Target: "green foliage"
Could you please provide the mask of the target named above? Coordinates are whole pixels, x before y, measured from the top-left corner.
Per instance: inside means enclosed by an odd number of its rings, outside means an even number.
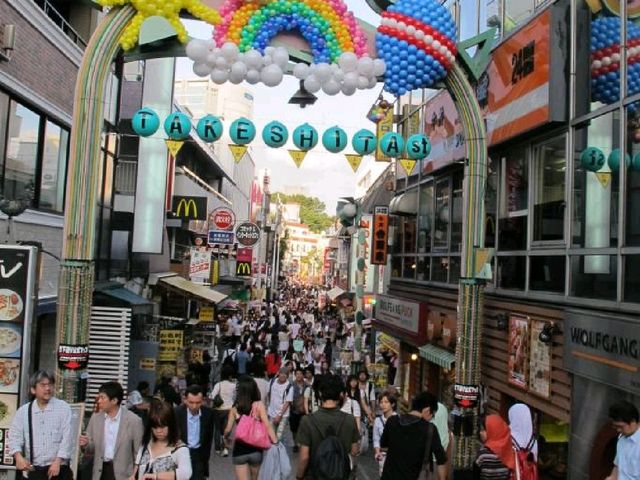
[[[300,205],[300,218],[301,222],[309,226],[311,231],[317,233],[321,233],[331,226],[334,222],[334,218],[329,215],[325,212],[326,205],[316,197],[310,197],[300,194],[287,195],[280,193],[274,193],[271,198],[277,198],[278,194],[282,203],[292,203]]]

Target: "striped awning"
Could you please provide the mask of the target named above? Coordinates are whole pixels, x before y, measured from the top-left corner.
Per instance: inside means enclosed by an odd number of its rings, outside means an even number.
[[[455,355],[449,351],[431,344],[427,344],[419,348],[419,352],[421,357],[444,368],[449,370],[452,368],[455,361]]]

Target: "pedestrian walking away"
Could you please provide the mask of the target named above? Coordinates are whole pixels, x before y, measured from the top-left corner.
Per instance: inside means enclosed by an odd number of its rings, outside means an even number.
[[[498,415],[488,415],[479,426],[479,437],[483,445],[478,452],[474,465],[474,478],[481,480],[508,480],[512,478],[516,467],[515,454],[512,443],[510,428],[502,418]]]
[[[222,436],[227,422],[229,411],[233,404],[236,385],[233,379],[234,373],[233,367],[229,365],[224,365],[221,372],[221,380],[214,386],[210,395],[214,412],[214,438],[215,450],[223,456],[228,456],[228,450],[224,445]]]

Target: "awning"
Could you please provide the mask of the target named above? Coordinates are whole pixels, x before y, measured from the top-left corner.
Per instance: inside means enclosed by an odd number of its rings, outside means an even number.
[[[165,277],[160,279],[159,283],[167,285],[171,288],[176,289],[184,293],[188,296],[193,296],[204,302],[217,304],[229,296],[207,286],[197,284],[179,276],[173,276],[171,277]]]
[[[427,344],[419,348],[419,352],[421,357],[446,369],[450,370],[455,362],[455,355],[449,351],[431,344]]]
[[[128,303],[133,306],[153,305],[153,302],[130,291],[124,288],[116,288],[114,289],[109,289],[101,290],[100,293],[111,297],[120,300],[124,301]]]
[[[341,288],[336,286],[327,292],[327,296],[333,301],[334,300],[345,292],[346,291]]]

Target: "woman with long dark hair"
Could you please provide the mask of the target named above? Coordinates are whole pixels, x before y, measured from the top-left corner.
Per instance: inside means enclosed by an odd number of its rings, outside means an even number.
[[[361,402],[360,391],[358,385],[358,377],[354,375],[350,375],[347,380],[346,387],[344,392],[343,405],[341,410],[346,413],[350,414],[354,416],[358,427],[358,431],[361,432]]]
[[[136,478],[140,480],[189,480],[192,474],[192,470],[189,449],[185,444],[181,442],[173,407],[164,401],[153,399],[149,409],[148,419],[143,438],[143,442],[136,459],[134,472],[131,478]]]
[[[265,427],[272,442],[277,444],[277,437],[268,419],[266,409],[260,398],[260,392],[254,379],[249,376],[243,376],[238,379],[235,403],[229,412],[227,425],[225,431],[225,440],[228,440],[235,424],[244,415],[251,415],[260,420]],[[256,480],[258,475],[263,455],[263,449],[245,444],[236,438],[232,453],[232,460],[235,470],[235,475],[238,480]]]

